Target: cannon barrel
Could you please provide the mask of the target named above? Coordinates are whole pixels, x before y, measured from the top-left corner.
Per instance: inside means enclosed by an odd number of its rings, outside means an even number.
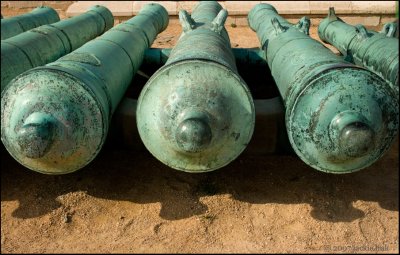
[[[399,40],[395,37],[397,28],[397,23],[387,23],[380,33],[371,30],[367,30],[363,25],[358,25],[354,26],[347,24],[336,15],[333,7],[330,7],[328,16],[322,20],[318,27],[318,34],[321,40],[334,46],[345,56],[347,60],[361,66],[363,66],[379,75],[388,81],[395,91],[399,94],[399,82],[398,78],[399,68]]]
[[[244,67],[249,65],[253,68],[259,66],[266,67],[265,52],[257,48],[256,49],[250,48],[233,48],[232,50],[238,69],[240,69],[239,64]],[[171,53],[172,49],[168,48],[150,48],[145,51],[145,55],[144,60],[142,65],[145,65],[149,67],[156,67],[157,69],[163,66],[167,61]]]
[[[113,26],[114,20],[112,13],[106,8],[102,6],[93,6],[84,14],[49,25],[44,25],[10,38],[1,41],[1,91],[5,88],[10,81],[18,75],[32,68],[52,62],[78,48],[87,42],[102,34]]]
[[[2,93],[1,108],[1,138],[8,152],[19,162],[26,167],[39,172],[49,174],[62,174],[78,170],[93,160],[100,150],[105,140],[108,130],[111,117],[136,72],[140,66],[146,49],[151,45],[158,33],[165,29],[168,24],[168,14],[164,7],[158,4],[149,4],[144,6],[138,15],[127,21],[116,26],[101,36],[87,43],[78,49],[52,63],[32,69],[20,75],[11,82]]]
[[[58,13],[54,9],[50,7],[41,6],[34,9],[29,13],[24,14],[8,18],[1,19],[1,40],[3,40],[17,35],[21,33],[40,26],[47,24],[51,24],[60,20]]]
[[[154,74],[145,85],[139,96],[137,110],[137,125],[141,139],[148,150],[159,160],[174,169],[189,172],[204,172],[213,170],[223,167],[236,158],[246,147],[253,133],[255,117],[253,100],[248,88],[243,80],[238,74],[228,35],[224,27],[227,13],[216,1],[200,1],[190,16],[186,11],[180,11],[179,16],[183,31],[179,40],[171,52],[165,65]]]
[[[336,55],[320,43],[308,36],[309,19],[303,18],[295,26],[279,16],[274,7],[268,4],[258,4],[249,12],[248,19],[250,26],[257,34],[262,46],[266,51],[267,61],[286,108],[285,118],[286,126],[290,142],[297,155],[307,164],[321,171],[333,173],[346,173],[359,170],[370,165],[383,155],[393,141],[398,129],[398,102],[395,98],[395,93],[381,77],[366,69],[347,62],[341,57]]]

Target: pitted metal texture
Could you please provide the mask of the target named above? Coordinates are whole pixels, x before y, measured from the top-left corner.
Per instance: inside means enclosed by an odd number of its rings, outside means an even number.
[[[144,52],[148,47],[148,39],[143,30],[155,31],[149,38],[154,38],[168,25],[163,22],[168,22],[168,13],[160,4],[149,4],[144,6],[137,16],[128,21],[131,24],[136,24],[135,29],[123,31],[119,28],[126,25],[120,24],[100,37],[87,43],[78,49],[52,63],[32,69],[16,77],[2,93],[1,110],[1,138],[6,148],[17,161],[32,170],[48,174],[63,174],[75,171],[83,167],[92,161],[100,151],[107,135],[112,115],[143,60]]]
[[[387,81],[398,94],[399,92],[399,82],[398,78],[399,68],[399,40],[395,36],[396,30],[398,29],[396,23],[389,23],[385,25],[381,32],[376,32],[371,30],[367,30],[363,25],[358,25],[354,26],[347,24],[335,14],[334,8],[330,7],[328,16],[320,23],[318,30],[318,34],[321,40],[334,46],[344,55],[346,60],[361,66],[365,67],[379,75]]]
[[[147,149],[158,159],[165,164],[175,169],[188,172],[204,172],[218,169],[226,165],[237,157],[246,147],[253,133],[255,117],[253,100],[249,90],[242,78],[238,74],[228,35],[224,27],[227,13],[216,1],[201,1],[194,9],[190,16],[186,11],[180,11],[179,16],[183,31],[176,45],[169,54],[166,64],[155,73],[146,84],[139,97],[137,112],[137,124],[140,136]]]
[[[34,67],[41,66],[54,61],[76,49],[105,32],[113,26],[114,20],[111,12],[106,8],[102,6],[93,6],[84,14],[49,25],[44,25],[5,40],[1,40],[1,91],[5,88],[10,81],[18,75]],[[21,56],[19,59],[13,56]]]
[[[347,173],[362,169],[370,165],[382,156],[389,147],[397,133],[398,125],[398,101],[393,90],[384,80],[374,73],[363,68],[354,65],[337,56],[319,42],[309,37],[307,29],[309,25],[308,18],[302,18],[297,25],[291,24],[278,15],[277,11],[270,4],[258,4],[250,12],[248,18],[251,28],[256,31],[262,47],[266,50],[267,61],[284,102],[286,110],[285,120],[290,142],[297,155],[307,164],[318,170],[331,173]]]
[[[43,25],[48,24],[54,23],[60,21],[58,13],[51,7],[42,6],[34,9],[29,13],[24,14],[17,16],[12,17],[3,19],[1,19],[1,40],[4,40],[8,38],[12,37],[29,30]]]

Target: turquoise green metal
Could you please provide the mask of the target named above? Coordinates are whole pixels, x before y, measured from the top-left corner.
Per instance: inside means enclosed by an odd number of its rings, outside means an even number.
[[[24,14],[8,18],[1,19],[1,40],[3,40],[17,35],[21,33],[29,30],[46,24],[51,24],[60,21],[59,15],[53,8],[49,7],[42,6],[34,9],[29,13]]]
[[[84,14],[49,25],[44,25],[10,38],[1,41],[1,91],[5,88],[10,81],[18,75],[34,67],[41,66],[54,61],[78,48],[87,42],[102,34],[113,27],[114,21],[112,13],[106,8],[102,6],[93,6]]]
[[[328,16],[320,24],[318,28],[318,34],[321,40],[334,46],[345,56],[347,60],[361,66],[363,66],[376,73],[388,81],[393,88],[399,93],[399,82],[398,78],[399,68],[399,40],[395,36],[397,28],[397,23],[389,23],[385,25],[381,32],[377,32],[368,30],[362,25],[353,26],[346,23],[335,15],[334,8],[330,7]]]
[[[238,61],[247,65],[261,65],[265,64],[266,60],[265,51],[259,49],[239,48],[233,48],[232,51],[237,64]],[[171,53],[172,49],[168,48],[150,48],[145,51],[144,61],[146,61],[146,65],[151,65],[158,66],[166,64]]]
[[[359,170],[370,165],[380,158],[389,147],[397,134],[399,118],[398,103],[394,90],[382,78],[370,71],[345,61],[342,57],[336,55],[320,43],[308,36],[309,20],[303,17],[298,24],[294,25],[279,16],[274,7],[268,4],[258,4],[249,13],[248,20],[251,27],[257,34],[262,46],[266,51],[267,61],[284,102],[286,110],[285,121],[290,142],[297,155],[306,163],[312,167],[321,171],[332,173],[347,173]]]
[[[246,147],[253,133],[255,117],[253,100],[248,88],[242,78],[238,75],[228,35],[224,27],[227,13],[216,1],[201,1],[195,8],[191,16],[185,11],[180,11],[179,18],[183,28],[183,32],[177,44],[170,54],[165,66],[159,69],[147,82],[138,99],[137,115],[137,124],[140,136],[147,149],[159,160],[172,168],[188,172],[203,172],[210,171],[223,167],[236,158]]]
[[[75,171],[83,167],[96,157],[104,142],[107,134],[111,117],[136,72],[140,66],[146,49],[151,45],[158,33],[165,29],[168,24],[168,14],[164,7],[158,4],[149,4],[144,6],[137,16],[116,26],[103,35],[87,43],[78,49],[52,63],[32,69],[16,77],[2,93],[1,108],[1,138],[8,152],[20,163],[30,169],[47,174],[63,174]]]
[[[388,37],[394,37],[398,38],[398,24],[395,22],[391,22],[384,24],[384,25],[381,31],[379,32],[384,34]],[[333,14],[334,13],[334,9],[332,9]]]

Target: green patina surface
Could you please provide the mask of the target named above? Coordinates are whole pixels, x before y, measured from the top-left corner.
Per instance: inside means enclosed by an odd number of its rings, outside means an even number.
[[[3,16],[1,22],[1,41],[6,39],[17,35],[21,33],[42,25],[51,24],[60,20],[58,13],[52,8],[43,6],[42,7],[38,7],[33,10],[29,13],[21,15],[3,19]]]
[[[253,133],[255,117],[253,99],[243,79],[238,75],[234,55],[230,46],[230,41],[224,25],[228,13],[216,1],[200,1],[190,16],[185,10],[178,13],[183,28],[183,32],[175,47],[170,51],[153,52],[154,59],[167,62],[148,81],[142,91],[138,100],[137,115],[137,124],[140,136],[146,147],[155,157],[165,164],[175,169],[188,172],[204,172],[218,169],[226,165],[236,158],[246,147]]]
[[[168,26],[168,14],[164,7],[158,4],[149,4],[144,6],[138,15],[131,19],[116,26],[100,37],[87,43],[78,49],[52,63],[32,69],[16,77],[2,93],[1,108],[1,138],[6,148],[15,159],[28,168],[45,174],[63,174],[75,171],[85,166],[95,158],[104,143],[108,130],[111,117],[143,60],[144,52],[152,43],[157,35]]]
[[[337,56],[317,41],[308,36],[309,23],[307,18],[302,19],[295,26],[279,16],[274,7],[268,4],[258,4],[250,12],[248,18],[251,28],[256,32],[262,46],[266,51],[267,61],[284,102],[286,109],[286,125],[290,142],[298,156],[306,163],[314,168],[325,172],[336,173],[347,173],[359,170],[370,165],[382,156],[390,146],[398,131],[398,100],[393,89],[380,77],[374,73],[363,68],[354,65]]]
[[[1,91],[5,88],[14,77],[32,68],[52,62],[78,48],[87,42],[102,34],[113,27],[114,19],[111,12],[106,8],[102,6],[93,6],[84,14],[48,25],[44,25],[10,38],[1,41]]]
[[[399,68],[399,40],[395,36],[397,28],[397,23],[387,23],[381,32],[377,32],[368,30],[362,25],[353,26],[346,23],[335,15],[334,9],[332,6],[329,11],[328,17],[321,22],[318,28],[318,36],[324,41],[336,47],[345,57],[349,61],[358,65],[363,66],[376,73],[388,81],[398,95],[399,91],[399,82],[398,78]]]
[[[266,64],[266,60],[265,51],[259,49],[239,48],[233,48],[232,50],[236,63],[240,63],[244,65],[248,65],[261,66]],[[145,51],[144,62],[146,62],[146,65],[153,66],[162,66],[167,62],[172,50],[171,48],[150,48]]]

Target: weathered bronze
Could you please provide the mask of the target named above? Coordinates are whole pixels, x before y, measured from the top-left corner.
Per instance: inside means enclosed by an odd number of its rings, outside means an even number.
[[[44,25],[10,38],[1,41],[1,91],[5,88],[10,81],[18,75],[34,67],[41,66],[54,61],[78,48],[87,42],[102,34],[111,28],[115,22],[112,13],[106,8],[102,6],[93,6],[84,14],[49,25]]]
[[[354,26],[347,24],[336,15],[332,6],[329,10],[328,17],[323,20],[319,25],[318,30],[318,34],[321,40],[334,46],[344,55],[347,60],[358,65],[363,66],[387,80],[396,92],[399,93],[399,82],[398,78],[399,72],[399,40],[395,36],[397,28],[397,23],[387,23],[383,28],[381,32],[376,32],[371,30],[367,30],[363,25],[358,25]]]
[[[370,165],[380,158],[389,147],[397,134],[399,117],[398,102],[394,91],[385,80],[368,70],[345,61],[342,57],[336,55],[320,43],[308,36],[309,19],[303,17],[298,24],[293,25],[278,15],[274,7],[268,4],[258,4],[249,13],[248,20],[251,27],[257,34],[262,46],[266,51],[267,61],[284,102],[286,109],[285,121],[290,142],[297,155],[306,163],[314,168],[325,172],[336,173],[348,173],[362,169]]]
[[[29,13],[7,18],[3,18],[1,15],[1,40],[3,40],[17,35],[21,33],[42,25],[55,23],[60,20],[58,13],[54,9],[50,7],[41,6],[34,9]]]
[[[75,171],[85,166],[94,159],[102,147],[108,132],[111,117],[136,72],[140,66],[146,49],[150,46],[158,34],[165,29],[168,24],[168,14],[164,7],[158,4],[149,4],[144,6],[137,16],[116,26],[103,35],[87,43],[78,49],[54,62],[41,67],[34,68],[20,75],[11,82],[2,93],[1,108],[1,138],[7,150],[17,161],[32,170],[48,174],[63,174]]]
[[[175,169],[190,172],[204,172],[218,169],[226,165],[236,158],[246,147],[253,133],[255,117],[253,100],[246,84],[238,74],[229,38],[224,26],[228,14],[216,1],[200,1],[190,16],[185,10],[178,13],[183,28],[183,32],[177,44],[171,52],[165,66],[160,69],[152,76],[143,89],[138,100],[137,115],[137,124],[140,136],[147,149],[158,159],[165,164]]]

